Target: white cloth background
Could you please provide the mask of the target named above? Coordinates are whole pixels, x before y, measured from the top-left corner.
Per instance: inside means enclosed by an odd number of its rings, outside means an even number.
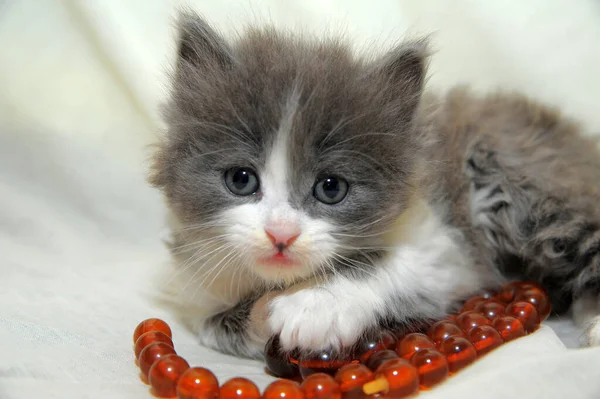
[[[237,375],[251,377],[263,387],[269,382],[260,363],[235,359],[201,348],[169,312],[152,302],[153,275],[167,266],[170,259],[160,239],[164,233],[164,208],[159,195],[144,182],[149,148],[161,126],[156,106],[165,95],[165,74],[173,55],[172,16],[180,1],[143,0],[8,0],[0,1],[0,354],[0,399],[55,398],[150,398],[148,388],[139,382],[132,357],[131,335],[136,324],[146,317],[162,317],[173,325],[176,349],[193,364],[211,367],[221,380]],[[404,34],[434,33],[435,54],[429,85],[441,88],[468,81],[480,89],[499,87],[519,89],[562,107],[569,114],[581,120],[590,132],[599,131],[600,3],[592,0],[467,1],[335,0],[197,0],[190,3],[228,34],[249,21],[270,21],[279,26],[310,31],[343,30],[363,46],[378,42],[388,43]],[[421,394],[422,398],[483,397],[600,398],[600,349],[574,349],[578,332],[568,320],[553,321],[531,336],[508,344],[429,392]]]

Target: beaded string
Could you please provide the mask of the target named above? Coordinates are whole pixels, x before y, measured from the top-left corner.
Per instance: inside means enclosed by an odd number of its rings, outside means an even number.
[[[265,348],[267,369],[280,380],[273,381],[262,393],[254,382],[242,377],[233,378],[220,385],[216,376],[208,368],[192,367],[175,351],[170,328],[166,322],[153,318],[142,321],[134,330],[134,353],[141,372],[141,379],[151,386],[153,395],[161,398],[196,399],[322,399],[401,398],[413,396],[423,389],[429,389],[504,343],[531,333],[549,316],[551,308],[546,292],[537,284],[529,282],[513,282],[503,286],[499,292],[474,297],[466,301],[459,312],[433,324],[428,329],[399,336],[384,331],[378,340],[364,342],[345,359],[331,358],[328,352],[306,359],[281,354],[277,337],[271,338]]]

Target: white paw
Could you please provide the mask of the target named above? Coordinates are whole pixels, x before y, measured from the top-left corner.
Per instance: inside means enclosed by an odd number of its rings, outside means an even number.
[[[337,297],[327,290],[314,288],[304,290],[274,299],[270,304],[270,313],[268,322],[272,332],[280,334],[280,343],[285,350],[292,350],[297,348],[310,351],[329,349],[336,350],[353,345],[374,318],[373,312],[366,312],[357,305],[355,300]]]

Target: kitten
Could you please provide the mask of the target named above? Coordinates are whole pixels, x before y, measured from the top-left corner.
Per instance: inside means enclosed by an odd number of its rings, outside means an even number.
[[[150,181],[165,194],[173,216],[173,255],[186,285],[203,293],[192,299],[201,311],[196,327],[202,344],[235,355],[260,358],[267,338],[278,333],[283,349],[309,351],[326,349],[338,352],[382,327],[405,328],[443,317],[458,307],[463,299],[515,277],[538,280],[549,290],[555,311],[565,313],[574,298],[597,298],[600,273],[600,193],[600,163],[594,142],[579,135],[577,126],[549,108],[515,94],[497,94],[479,98],[460,87],[443,96],[424,92],[427,52],[425,40],[404,43],[377,59],[355,57],[343,41],[302,39],[269,29],[250,29],[235,42],[228,42],[198,16],[189,12],[181,15],[178,61],[165,114],[169,130],[156,152]],[[598,322],[589,329],[589,339],[599,339]]]

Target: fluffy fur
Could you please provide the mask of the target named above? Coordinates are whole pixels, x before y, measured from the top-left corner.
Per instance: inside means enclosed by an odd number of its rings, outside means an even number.
[[[151,182],[164,192],[173,214],[173,254],[186,286],[202,293],[202,297],[183,296],[203,306],[195,324],[203,344],[236,355],[260,357],[267,337],[278,333],[284,349],[339,351],[383,327],[406,328],[451,312],[465,298],[514,276],[538,280],[549,289],[555,310],[565,312],[574,298],[597,297],[600,272],[600,214],[594,207],[600,197],[600,162],[594,143],[580,136],[576,125],[551,109],[516,94],[499,94],[478,98],[459,88],[442,97],[423,93],[427,53],[425,41],[407,42],[376,59],[356,57],[342,41],[298,38],[268,29],[250,29],[235,42],[227,42],[198,16],[187,13],[180,20],[179,58],[165,115],[169,128],[156,153]],[[257,174],[258,188],[253,195],[236,195],[227,182],[227,172],[244,168]],[[340,202],[326,205],[316,194],[319,182],[332,177],[348,183],[348,192]],[[295,236],[292,244],[276,243],[269,230]],[[598,329],[597,323],[588,329],[592,342]]]

